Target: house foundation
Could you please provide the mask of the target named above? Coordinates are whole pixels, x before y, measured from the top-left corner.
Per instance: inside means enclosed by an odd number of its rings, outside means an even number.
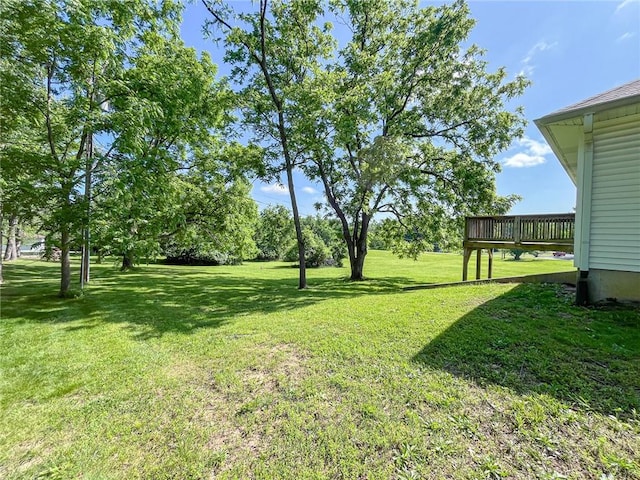
[[[619,301],[640,301],[640,272],[635,272],[612,270],[594,269],[590,269],[587,279],[589,295],[589,302],[593,303],[609,299],[615,299]]]

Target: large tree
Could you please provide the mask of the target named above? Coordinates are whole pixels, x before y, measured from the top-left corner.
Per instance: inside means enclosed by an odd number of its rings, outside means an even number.
[[[233,96],[224,84],[215,80],[216,69],[206,53],[199,58],[193,49],[185,47],[180,40],[156,35],[141,46],[130,67],[123,73],[122,82],[109,88],[111,130],[115,135],[111,151],[103,154],[103,168],[97,175],[102,185],[95,200],[96,208],[101,217],[100,241],[108,243],[111,251],[122,256],[122,269],[130,268],[141,255],[152,256],[158,253],[159,238],[177,228],[184,215],[183,210],[190,208],[182,196],[183,184],[218,175],[223,168],[237,177],[242,174],[233,166],[241,161],[242,149],[222,141],[219,137],[231,120],[227,114],[233,107]]]
[[[81,244],[81,231],[85,231],[85,251],[88,255],[88,228],[97,229],[97,240],[107,242],[112,251],[122,255],[124,268],[133,265],[136,255],[157,254],[159,237],[177,229],[184,215],[180,201],[181,186],[197,162],[201,178],[209,178],[221,164],[234,172],[235,190],[242,196],[243,181],[231,164],[247,152],[220,140],[220,133],[229,123],[233,96],[225,85],[215,80],[216,70],[207,54],[198,56],[193,48],[186,48],[178,36],[181,5],[171,0],[156,2],[134,0],[126,2],[97,0],[59,1],[32,0],[3,2],[1,11],[6,33],[0,42],[3,98],[2,116],[23,119],[22,124],[8,122],[6,129],[11,139],[2,158],[24,174],[33,188],[21,196],[21,202],[38,206],[48,239],[61,249],[61,296],[67,295],[71,285],[70,247]]]
[[[213,37],[216,31],[223,33],[227,49],[226,60],[234,65],[233,76],[241,85],[245,102],[243,110],[246,124],[253,128],[258,139],[266,150],[266,156],[272,175],[285,170],[298,246],[299,274],[299,288],[306,288],[304,240],[297,203],[293,175],[296,164],[304,159],[301,140],[305,138],[305,126],[296,121],[306,113],[304,84],[321,69],[322,62],[331,53],[334,39],[328,34],[328,25],[319,26],[317,20],[323,12],[321,2],[316,0],[271,1],[259,0],[257,11],[245,12],[235,12],[229,6],[215,0],[201,0],[212,16],[208,24]]]
[[[347,23],[353,35],[315,89],[324,106],[323,115],[318,115],[309,133],[310,160],[304,167],[307,175],[323,184],[329,205],[340,221],[349,256],[352,280],[362,280],[369,224],[374,216],[382,213],[396,218],[404,233],[423,241],[405,242],[416,253],[421,248],[446,239],[452,223],[469,214],[505,211],[516,197],[497,197],[493,175],[500,169],[494,156],[522,134],[524,122],[520,109],[508,110],[505,104],[522,93],[527,83],[522,77],[509,82],[504,68],[490,73],[478,46],[462,47],[474,25],[465,2],[422,8],[414,1],[343,0],[333,3],[334,13]]]
[[[520,77],[508,82],[505,70],[489,71],[481,49],[473,45],[463,48],[474,23],[464,2],[421,8],[417,2],[408,0],[337,0],[325,5],[315,2],[260,1],[259,12],[237,15],[243,27],[231,22],[212,1],[204,0],[218,25],[227,29],[228,60],[234,65],[239,79],[247,82],[250,104],[245,116],[264,138],[278,138],[289,174],[296,164],[310,178],[323,184],[328,206],[340,222],[354,280],[362,280],[367,248],[367,236],[371,219],[380,214],[397,218],[395,234],[421,240],[396,244],[415,254],[432,243],[446,241],[465,214],[505,212],[516,197],[498,197],[495,187],[496,155],[522,134],[524,122],[520,108],[509,109],[511,101],[522,93],[528,82]],[[329,26],[320,20],[333,17],[351,37],[341,46],[331,35]]]
[[[251,258],[254,253],[253,233],[257,219],[257,208],[255,202],[249,195],[250,185],[239,170],[229,167],[237,167],[244,162],[236,156],[247,153],[247,149],[232,145],[219,152],[209,152],[206,158],[190,155],[173,171],[159,172],[142,168],[134,170],[130,164],[126,170],[106,172],[108,177],[104,179],[100,195],[96,198],[95,227],[95,245],[101,255],[118,255],[122,257],[121,270],[130,268],[141,259],[154,257],[160,254],[175,257],[183,256],[182,252],[219,253],[237,260]]]
[[[46,214],[44,220],[48,236],[61,250],[61,275],[60,296],[68,295],[71,282],[70,252],[72,244],[79,242],[78,233],[88,222],[88,195],[92,170],[98,167],[101,159],[93,159],[93,138],[98,135],[109,144],[103,158],[115,151],[118,141],[114,119],[125,125],[148,111],[142,109],[128,118],[119,118],[104,107],[110,102],[109,93],[118,90],[125,96],[128,92],[124,73],[136,60],[140,47],[161,38],[177,37],[180,7],[170,0],[154,3],[138,0],[126,2],[93,0],[63,1],[29,0],[9,0],[2,3],[0,13],[3,20],[3,34],[0,46],[2,61],[0,72],[4,91],[9,92],[2,112],[26,120],[31,141],[26,145],[16,142],[8,144],[10,151],[5,157],[11,162],[23,162],[25,174],[29,176],[35,188],[23,201],[38,204]],[[87,188],[82,192],[83,182]]]

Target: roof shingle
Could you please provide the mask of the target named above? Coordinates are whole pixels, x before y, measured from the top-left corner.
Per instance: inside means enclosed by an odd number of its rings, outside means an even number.
[[[581,110],[586,108],[620,100],[631,97],[640,96],[640,78],[607,91],[591,97],[579,102],[556,111],[546,116],[549,117],[554,116],[558,114]]]

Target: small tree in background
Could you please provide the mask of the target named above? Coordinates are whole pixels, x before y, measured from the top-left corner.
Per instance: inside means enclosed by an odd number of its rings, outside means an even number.
[[[316,268],[327,264],[327,260],[331,258],[331,251],[320,236],[311,228],[304,225],[302,231],[305,244],[305,261],[308,267]],[[284,257],[284,261],[291,262],[297,261],[297,246],[295,243],[290,245],[290,246]]]
[[[509,253],[513,258],[514,261],[518,261],[521,260],[522,255],[526,253],[531,255],[537,258],[539,254],[539,252],[535,251],[530,251],[519,249],[511,249],[510,248]]]
[[[270,261],[275,260],[282,260],[290,245],[295,239],[295,230],[291,214],[287,208],[281,205],[267,207],[260,212],[258,223],[254,237],[255,243],[258,250],[257,259]]]

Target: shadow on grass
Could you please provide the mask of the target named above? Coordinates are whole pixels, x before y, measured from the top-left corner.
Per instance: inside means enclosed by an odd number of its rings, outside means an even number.
[[[625,418],[632,416],[634,409],[640,413],[640,312],[637,308],[591,309],[576,307],[571,304],[572,297],[564,293],[560,287],[523,284],[495,299],[481,305],[463,317],[422,349],[413,360],[474,381],[482,385],[493,384],[509,388],[521,394],[528,393],[546,394],[573,404],[578,408],[592,410]]]
[[[296,288],[298,278],[250,278],[246,269],[235,274],[212,267],[190,267],[156,266],[122,273],[107,265],[94,267],[95,277],[83,298],[67,300],[58,299],[54,294],[57,290],[58,270],[51,265],[40,262],[32,264],[15,264],[10,267],[10,285],[3,287],[3,318],[19,317],[24,322],[50,322],[69,323],[68,330],[89,329],[106,322],[127,324],[136,338],[145,339],[161,336],[167,332],[188,334],[198,329],[218,327],[238,316],[291,311],[329,299],[396,292],[411,280],[401,277],[390,277],[359,282],[351,282],[335,276],[335,271],[316,271],[309,281],[310,288],[301,291]],[[267,267],[277,269],[278,265]]]

